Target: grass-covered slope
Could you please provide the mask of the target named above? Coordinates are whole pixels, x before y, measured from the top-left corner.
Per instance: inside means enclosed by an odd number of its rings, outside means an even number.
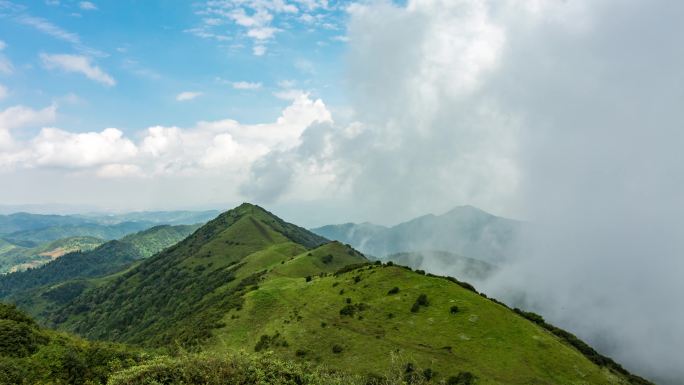
[[[258,206],[244,204],[219,216],[176,245],[152,257],[103,286],[83,294],[50,318],[53,323],[92,338],[102,338],[142,344],[165,345],[177,342],[185,346],[196,346],[211,335],[211,330],[219,326],[225,311],[242,305],[242,295],[251,289],[266,267],[297,256],[323,243],[324,239],[294,225],[286,223]]]
[[[125,237],[120,240],[109,241],[90,251],[70,253],[37,268],[0,276],[0,298],[5,298],[30,289],[81,278],[89,278],[114,273],[128,266],[131,262],[148,256],[178,242],[195,230],[199,226],[174,226],[162,225],[142,232]]]
[[[321,363],[329,367],[357,373],[385,375],[398,365],[424,369],[440,380],[469,373],[478,379],[477,384],[616,384],[629,383],[627,377],[617,371],[597,365],[561,338],[503,306],[444,278],[427,276],[399,267],[371,265],[341,274],[315,277],[311,280],[279,273],[283,270],[276,268],[261,278],[258,289],[245,294],[242,309],[232,309],[223,319],[225,326],[218,330],[212,351],[230,351],[241,349],[263,351],[272,350],[280,357]]]

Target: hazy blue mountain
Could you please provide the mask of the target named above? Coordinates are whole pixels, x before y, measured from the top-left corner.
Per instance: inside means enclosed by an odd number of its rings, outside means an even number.
[[[45,215],[39,214],[19,213],[8,215],[0,215],[0,236],[12,244],[28,248],[35,247],[43,243],[65,238],[78,236],[87,237],[95,237],[107,240],[119,239],[124,236],[162,224],[177,225],[185,225],[205,223],[218,215],[220,211],[212,210],[205,211],[156,211],[113,214]]]
[[[164,224],[177,225],[188,224],[205,223],[219,215],[222,212],[218,210],[207,210],[203,211],[147,211],[116,214],[87,214],[77,216],[87,220],[102,224],[115,224],[125,222],[146,222],[158,224]]]
[[[52,215],[32,214],[21,212],[8,215],[0,215],[0,234],[8,234],[21,231],[32,230],[55,226],[78,225],[90,222],[86,219],[73,216]]]
[[[401,252],[440,250],[496,264],[506,259],[512,249],[516,233],[521,230],[522,222],[495,216],[472,206],[460,206],[442,215],[427,215],[390,227],[385,227],[367,223],[359,224],[350,223],[338,225],[332,225],[311,229],[315,233],[327,238],[350,244],[364,253],[377,257],[381,257]]]

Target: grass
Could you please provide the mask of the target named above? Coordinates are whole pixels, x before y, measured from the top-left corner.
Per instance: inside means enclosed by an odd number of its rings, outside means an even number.
[[[344,371],[365,374],[384,374],[391,370],[398,361],[428,368],[437,373],[436,378],[444,380],[463,371],[472,372],[481,384],[505,383],[510,384],[610,384],[625,383],[621,377],[590,362],[583,355],[542,328],[522,318],[508,309],[444,279],[420,275],[400,267],[371,266],[340,275],[315,278],[309,283],[300,278],[283,276],[275,268],[255,291],[248,293],[242,310],[232,311],[224,317],[225,326],[216,332],[217,337],[211,350],[217,352],[251,350],[263,335],[280,335],[289,345],[272,347],[273,353],[282,358],[311,361]],[[349,297],[353,304],[365,304],[366,310],[357,311],[353,317],[339,315]],[[426,294],[430,303],[415,314],[409,310],[420,294]],[[394,295],[386,295],[395,285],[402,290]],[[336,345],[342,346],[342,353],[335,353],[331,348]],[[458,306],[459,312],[452,315],[451,306]],[[362,277],[357,283],[355,277]]]

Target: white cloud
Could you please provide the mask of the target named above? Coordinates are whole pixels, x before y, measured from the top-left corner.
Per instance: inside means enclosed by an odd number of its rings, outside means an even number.
[[[187,91],[179,93],[176,97],[176,101],[187,101],[192,100],[202,95],[203,94],[202,92],[192,91]]]
[[[83,10],[87,10],[89,11],[98,9],[96,5],[93,3],[89,1],[83,1],[79,2],[79,8]]]
[[[6,130],[10,130],[25,127],[37,126],[53,122],[56,118],[57,107],[54,105],[38,110],[19,105],[17,106],[10,107],[0,112],[0,129]]]
[[[12,135],[12,130],[27,127],[34,127],[53,122],[56,118],[56,106],[54,105],[38,110],[23,106],[17,105],[6,109],[0,112],[0,167],[5,167],[15,162],[21,157],[19,153],[22,149],[17,144]]]
[[[275,122],[249,125],[243,124],[233,120],[201,121],[191,128],[153,126],[135,136],[141,138],[137,142],[127,138],[122,131],[115,128],[108,128],[100,132],[74,133],[51,127],[43,128],[35,138],[16,143],[9,134],[9,129],[52,123],[56,108],[52,106],[38,111],[19,106],[0,112],[0,145],[7,144],[0,153],[0,167],[19,169],[67,169],[106,178],[139,177],[154,177],[184,175],[189,177],[211,173],[222,172],[231,174],[235,178],[244,179],[252,163],[269,152],[286,150],[296,145],[302,132],[311,124],[318,121],[331,122],[331,115],[322,101],[311,99],[308,94],[301,94],[286,108]]]
[[[237,82],[233,82],[231,86],[235,89],[242,90],[256,90],[261,88],[262,87],[262,83],[258,82],[252,82],[241,81]]]
[[[221,35],[220,30],[225,28],[224,24],[232,24],[238,27],[241,33],[234,36],[237,41],[247,39],[252,41],[252,53],[256,56],[263,56],[267,50],[267,44],[272,43],[276,38],[277,34],[287,29],[296,28],[296,24],[290,21],[304,22],[311,26],[325,27],[332,24],[327,20],[335,9],[325,0],[228,0],[224,1],[205,1],[203,7],[195,13],[201,17],[201,24],[186,31],[200,37],[218,40],[217,36]]]
[[[8,96],[9,92],[6,86],[0,84],[0,101],[4,99]]]
[[[95,65],[91,64],[91,59],[85,56],[65,54],[46,54],[42,53],[40,56],[44,66],[49,69],[59,69],[67,72],[80,73],[84,75],[88,78],[95,81],[108,86],[114,86],[116,82],[114,78]]]
[[[123,132],[114,128],[108,128],[100,132],[73,133],[54,128],[43,128],[37,137],[31,141],[31,165],[49,167],[82,168],[122,162],[132,159],[137,153],[137,147],[133,142],[123,136]]]
[[[101,167],[96,171],[96,176],[103,178],[116,178],[139,177],[143,177],[144,175],[143,171],[139,166],[132,164],[120,164],[117,163],[113,164],[108,164]]]

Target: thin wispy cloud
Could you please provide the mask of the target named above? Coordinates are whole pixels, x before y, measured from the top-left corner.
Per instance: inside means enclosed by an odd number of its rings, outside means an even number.
[[[79,73],[87,77],[87,78],[107,86],[112,86],[116,85],[115,79],[100,68],[92,63],[91,59],[85,56],[65,54],[43,54],[45,53],[39,55],[45,68],[52,70],[59,70],[71,73]]]
[[[0,41],[0,74],[3,74],[8,75],[14,72],[14,67],[12,63],[2,52],[6,47],[7,46],[5,42],[1,40]]]
[[[253,82],[239,81],[237,82],[233,82],[232,85],[233,88],[239,90],[256,90],[261,88],[262,87],[262,83],[258,82]]]
[[[82,1],[79,3],[79,7],[80,9],[89,11],[96,10],[98,9],[96,5],[93,3],[89,1]]]
[[[203,94],[202,92],[192,91],[184,91],[186,92],[182,92],[177,95],[176,96],[176,100],[179,101],[187,101],[192,100],[197,98]]]
[[[73,44],[80,45],[81,41],[79,35],[68,31],[54,24],[43,18],[26,15],[21,15],[15,19],[20,23],[31,27],[54,38],[68,42]]]

